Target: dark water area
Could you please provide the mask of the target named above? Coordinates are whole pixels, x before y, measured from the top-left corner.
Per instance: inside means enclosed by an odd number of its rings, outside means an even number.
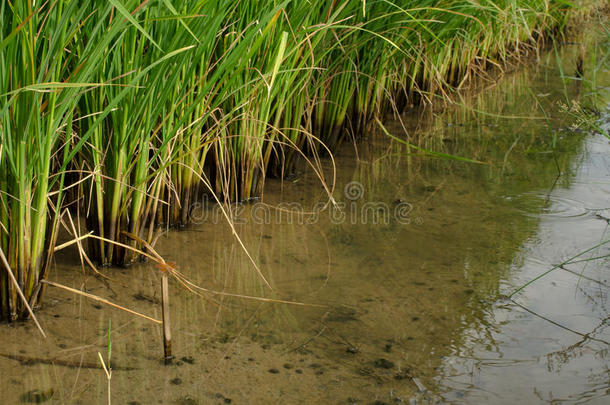
[[[610,283],[608,229],[610,218],[610,142],[600,134],[573,127],[575,120],[569,113],[573,101],[586,105],[593,90],[599,91],[600,125],[610,130],[608,109],[610,77],[603,53],[597,54],[583,81],[571,76],[579,49],[570,45],[560,52],[561,65],[552,51],[533,67],[514,72],[450,107],[414,112],[384,123],[390,133],[426,149],[479,161],[475,163],[430,156],[374,130],[365,141],[345,146],[331,159],[321,160],[326,189],[313,169],[304,163],[291,178],[268,180],[262,200],[226,208],[235,225],[231,229],[218,205],[203,199],[196,208],[195,224],[183,231],[171,230],[157,242],[158,252],[194,284],[170,283],[174,362],[166,367],[162,360],[162,330],[159,325],[68,292],[47,286],[44,304],[37,314],[49,337],[41,340],[31,322],[0,325],[0,367],[2,403],[107,404],[109,384],[98,354],[112,367],[110,390],[113,404],[386,403],[507,403],[608,403],[610,397],[608,287]],[[57,253],[49,279],[93,294],[161,320],[159,268],[152,264],[140,264],[124,269],[101,269],[107,280],[80,266],[78,251],[71,248]],[[551,269],[546,275],[511,296],[520,287]]]

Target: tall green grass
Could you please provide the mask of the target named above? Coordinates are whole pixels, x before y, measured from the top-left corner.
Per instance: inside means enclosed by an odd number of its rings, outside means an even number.
[[[99,264],[128,264],[138,258],[127,246],[141,250],[154,243],[160,226],[186,226],[194,201],[205,191],[234,202],[260,196],[265,178],[290,173],[301,153],[317,156],[321,142],[334,148],[348,137],[361,136],[376,118],[411,104],[430,101],[488,73],[489,68],[534,51],[538,42],[565,23],[567,2],[551,0],[491,1],[347,1],[339,2],[194,0],[180,3],[169,0],[60,0],[48,2],[23,1],[0,4],[0,225],[0,244],[28,300],[34,305],[40,294],[40,281],[46,274],[63,206],[76,202],[89,230],[99,238],[89,240],[87,254]],[[1,317],[14,318],[24,315],[16,290],[4,272],[0,274]]]
[[[45,277],[56,235],[58,215],[64,199],[64,170],[72,156],[72,139],[75,134],[78,101],[83,92],[99,85],[92,80],[103,50],[108,44],[108,39],[118,35],[121,24],[112,24],[96,42],[90,41],[80,33],[81,24],[89,18],[93,10],[83,2],[59,0],[51,3],[38,4],[32,1],[9,3],[4,1],[0,7],[0,19],[2,23],[0,30],[0,140],[0,244],[18,281],[18,286],[11,284],[4,270],[0,277],[1,317],[13,319],[24,316],[25,306],[17,299],[17,289],[21,290],[32,306],[38,302],[41,286],[39,281]],[[102,7],[95,11],[100,18],[111,11],[110,7]],[[78,44],[83,48],[80,53],[70,52]],[[92,34],[101,28],[97,24],[91,27]]]

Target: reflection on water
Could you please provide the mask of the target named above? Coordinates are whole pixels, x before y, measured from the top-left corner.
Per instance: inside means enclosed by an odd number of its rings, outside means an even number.
[[[604,403],[608,400],[610,376],[608,353],[610,338],[608,290],[610,283],[607,258],[587,260],[608,255],[609,247],[605,245],[589,251],[538,280],[514,296],[514,301],[502,300],[494,303],[486,321],[498,326],[484,331],[470,328],[463,332],[467,343],[452,347],[451,353],[443,361],[442,372],[436,377],[444,398],[452,402],[475,403],[522,401],[528,403],[543,401],[547,402]],[[525,242],[513,262],[508,276],[502,280],[501,291],[508,295],[530,280],[608,239],[608,222],[602,213],[609,208],[607,196],[610,191],[610,147],[607,139],[600,136],[590,136],[585,139],[583,158],[575,171],[574,179],[569,187],[560,187],[538,193],[539,199],[545,199],[545,209],[538,211],[539,224],[536,234]]]
[[[33,337],[31,324],[2,325],[3,347],[0,352],[1,397],[9,403],[47,398],[58,403],[106,403],[107,376],[99,369],[98,352],[107,358],[110,334],[112,375],[111,388],[114,403],[393,403],[412,402],[501,403],[552,401],[603,401],[608,393],[608,259],[584,260],[609,254],[606,244],[579,257],[506,299],[509,294],[538,275],[608,238],[610,144],[599,136],[570,131],[555,102],[583,91],[570,80],[564,87],[552,56],[536,68],[510,75],[478,97],[465,99],[463,107],[407,117],[388,126],[396,134],[403,134],[403,125],[421,147],[482,161],[481,165],[422,156],[415,150],[376,134],[358,146],[357,161],[350,145],[337,153],[338,176],[333,195],[336,205],[317,215],[305,214],[329,200],[318,179],[305,166],[290,181],[269,181],[262,201],[235,207],[235,229],[274,291],[267,288],[225,222],[214,220],[218,208],[202,202],[198,224],[182,232],[171,232],[159,242],[159,252],[195,284],[223,294],[195,293],[176,283],[172,283],[172,324],[176,362],[162,366],[161,329],[156,325],[62,291],[49,289],[39,315],[50,337],[45,342]],[[106,269],[108,280],[81,273],[76,251],[58,254],[52,278],[159,319],[159,274],[154,265],[143,264],[127,269]],[[264,297],[293,303],[270,303],[234,295]]]

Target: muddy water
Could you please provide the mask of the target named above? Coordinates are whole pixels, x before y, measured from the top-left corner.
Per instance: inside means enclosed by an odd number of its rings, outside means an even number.
[[[511,293],[543,272],[608,239],[610,144],[599,135],[574,131],[558,103],[584,98],[591,90],[569,77],[563,81],[553,54],[536,67],[509,75],[474,97],[465,97],[462,106],[408,115],[386,125],[389,131],[404,138],[404,130],[424,148],[484,162],[477,164],[426,156],[377,132],[355,147],[349,144],[335,155],[336,182],[329,158],[321,161],[327,186],[336,202],[320,212],[329,195],[307,164],[285,181],[269,180],[262,200],[233,207],[234,228],[251,257],[246,255],[217,206],[203,199],[196,209],[196,224],[183,232],[171,231],[157,244],[158,251],[194,284],[216,292],[190,291],[174,280],[170,285],[174,362],[166,367],[162,361],[162,330],[156,324],[49,286],[38,315],[49,337],[41,340],[30,323],[1,325],[0,373],[2,402],[107,403],[108,389],[114,404],[303,403],[532,403],[556,401],[606,403],[609,390],[608,259],[577,261],[608,255],[607,244],[589,251],[508,298]],[[58,252],[50,279],[86,291],[160,320],[160,276],[153,264],[102,270],[108,279],[98,278],[80,267],[76,250]],[[570,47],[563,56],[564,73],[575,67]],[[609,85],[607,67],[598,71],[596,86]],[[100,365],[98,352],[112,368],[110,383]],[[273,290],[268,288],[252,263],[256,264]],[[265,297],[273,302],[242,296]]]

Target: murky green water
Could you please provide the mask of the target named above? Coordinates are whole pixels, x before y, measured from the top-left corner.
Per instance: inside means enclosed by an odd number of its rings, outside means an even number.
[[[484,162],[476,164],[429,157],[377,133],[355,147],[347,145],[336,156],[337,176],[333,192],[336,205],[310,216],[329,199],[317,176],[305,164],[290,180],[269,180],[262,201],[235,207],[235,230],[274,291],[268,290],[215,205],[203,200],[198,210],[198,224],[182,232],[172,231],[158,242],[159,252],[195,284],[223,294],[193,293],[175,281],[171,286],[174,364],[162,365],[161,328],[155,324],[48,286],[44,307],[37,313],[50,338],[42,341],[31,324],[2,325],[3,346],[0,352],[1,397],[6,404],[47,398],[54,403],[106,403],[108,383],[99,365],[98,351],[107,361],[109,320],[112,374],[110,387],[113,404],[194,403],[481,403],[607,403],[610,394],[608,291],[608,258],[569,263],[559,268],[507,299],[514,290],[548,270],[607,239],[610,214],[610,144],[603,136],[568,130],[569,120],[557,104],[586,97],[591,89],[570,78],[563,81],[552,52],[537,67],[508,75],[476,97],[465,97],[462,107],[410,115],[388,125],[390,132],[403,137],[403,129],[423,147]],[[79,268],[76,250],[59,252],[51,279],[100,296],[160,320],[160,274],[153,264],[103,271],[110,279],[102,280]],[[578,260],[608,255],[608,244],[578,256]],[[596,86],[609,85],[607,65],[597,71]],[[570,46],[562,57],[566,76],[574,66]],[[264,297],[296,303],[270,303],[226,294]],[[332,187],[332,163],[324,158],[325,178]]]

